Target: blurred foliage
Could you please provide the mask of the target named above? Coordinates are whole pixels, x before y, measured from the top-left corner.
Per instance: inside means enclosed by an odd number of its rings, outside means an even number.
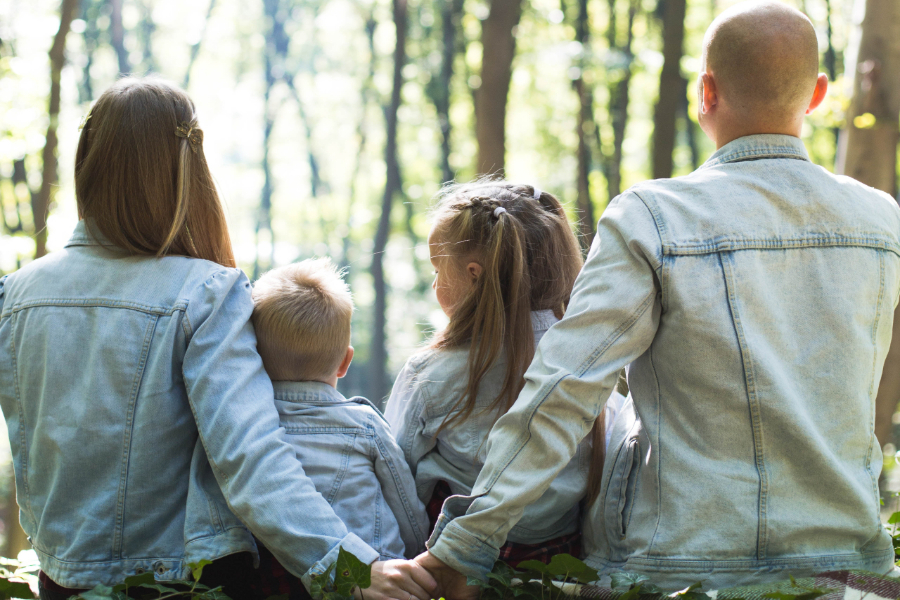
[[[261,166],[264,139],[267,35],[273,25],[260,2],[236,0],[121,0],[124,57],[136,75],[152,71],[181,84],[189,76],[188,90],[199,107],[206,153],[226,206],[239,265],[251,274],[256,262],[263,268],[317,255],[330,255],[347,267],[358,308],[353,336],[358,358],[342,386],[347,394],[364,393],[373,295],[368,268],[385,176],[383,108],[390,94],[394,35],[390,0],[279,0],[276,18],[289,43],[272,75],[291,74],[294,90],[281,77],[271,88],[268,108],[273,124],[269,155],[272,177],[272,235],[255,233],[264,174]],[[581,73],[595,92],[595,115],[601,147],[611,143],[607,82],[632,69],[630,114],[624,143],[623,188],[649,177],[653,111],[662,63],[658,0],[643,0],[634,25],[634,62],[606,46],[609,0],[590,0],[590,47],[575,42],[575,0],[534,0],[526,3],[516,34],[517,51],[509,97],[507,129],[507,172],[509,179],[536,183],[573,207],[576,196],[577,97],[571,84]],[[398,140],[406,209],[393,210],[393,233],[386,252],[390,370],[394,373],[434,328],[446,321],[433,298],[427,247],[431,198],[441,187],[440,126],[432,99],[441,64],[441,0],[409,0],[410,24]],[[11,272],[31,260],[34,249],[29,193],[40,186],[40,155],[47,126],[48,49],[58,26],[59,0],[0,0],[0,212],[0,273]],[[72,172],[79,123],[95,98],[119,76],[120,57],[113,46],[111,0],[83,0],[67,42],[67,64],[62,75],[63,103],[59,121],[60,188],[48,222],[50,251],[63,247],[77,219]],[[488,14],[488,0],[465,0],[458,36],[450,106],[452,132],[450,164],[459,181],[472,178],[475,152],[472,93],[480,84],[481,20]],[[851,37],[850,0],[789,0],[808,13],[818,29],[823,56],[827,46],[826,6],[830,6],[838,79],[823,107],[809,118],[803,134],[814,161],[830,169],[835,161],[835,131],[843,125],[847,103],[843,53]],[[695,120],[694,86],[704,30],[715,14],[735,0],[688,0],[682,72],[688,80],[689,115]],[[676,176],[695,168],[683,117],[674,154]],[[589,181],[597,215],[607,203],[605,176],[596,155]],[[714,149],[693,122],[701,161]],[[309,155],[313,155],[320,171],[314,196]],[[614,2],[622,27],[627,1]]]

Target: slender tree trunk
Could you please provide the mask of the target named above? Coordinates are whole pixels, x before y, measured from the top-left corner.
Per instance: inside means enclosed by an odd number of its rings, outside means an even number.
[[[831,0],[825,0],[826,20],[826,48],[824,56],[824,64],[830,81],[834,83],[837,79],[837,57],[834,45],[833,38],[832,11]],[[834,136],[835,146],[837,148],[840,137],[840,128],[835,126],[832,130]]]
[[[640,0],[630,0],[625,43],[620,48],[617,40],[616,19],[616,0],[607,0],[610,14],[607,40],[610,50],[615,49],[623,54],[625,64],[619,79],[609,86],[609,113],[613,131],[613,153],[603,157],[604,169],[607,180],[608,199],[612,199],[621,193],[621,168],[630,97],[630,82],[632,74],[631,66],[633,61],[632,47],[633,43],[634,20],[640,7]],[[603,148],[597,128],[597,147]]]
[[[854,89],[846,129],[841,133],[838,153],[837,170],[875,188],[897,195],[897,168],[900,114],[900,51],[900,3],[896,0],[866,0],[865,11],[854,79]],[[894,314],[894,333],[890,352],[885,363],[876,401],[876,434],[881,445],[891,441],[892,417],[900,398],[900,309]]]
[[[578,66],[580,75],[572,83],[579,100],[579,111],[576,126],[576,133],[578,142],[577,155],[577,202],[579,239],[583,249],[590,248],[595,232],[595,219],[590,189],[590,173],[592,169],[593,161],[589,137],[596,127],[593,116],[593,92],[585,83],[583,74],[587,64],[585,57],[590,54],[590,35],[588,5],[588,0],[578,0],[578,13],[576,19],[576,40],[582,47]]]
[[[676,122],[685,85],[680,68],[680,63],[683,53],[684,25],[686,9],[686,0],[660,0],[663,23],[663,47],[664,63],[660,78],[659,98],[656,107],[654,118],[653,153],[653,178],[667,178],[672,176],[673,166],[673,155],[676,133]]]
[[[369,60],[367,76],[363,83],[361,92],[362,102],[357,130],[358,144],[358,149],[356,153],[353,171],[350,180],[350,190],[344,222],[347,223],[348,229],[346,234],[342,238],[342,253],[339,261],[342,268],[349,266],[349,253],[351,242],[351,231],[353,223],[354,206],[357,199],[357,185],[362,168],[363,157],[367,141],[367,114],[373,92],[373,83],[375,75],[377,58],[374,45],[374,34],[377,24],[374,16],[374,12],[370,12],[366,20],[365,28],[369,54]]]
[[[200,36],[195,43],[191,45],[189,61],[185,73],[182,86],[186,90],[188,87],[193,66],[199,54],[199,51],[208,26],[209,21],[216,4],[216,0],[210,0],[202,28]]]
[[[451,87],[454,71],[454,63],[457,53],[457,31],[459,27],[463,8],[463,0],[441,0],[442,26],[442,57],[439,81],[433,94],[433,98],[441,131],[441,169],[443,182],[454,181],[455,175],[450,165],[451,141],[451,126],[449,112],[450,107]]]
[[[82,9],[81,17],[85,22],[85,28],[82,35],[84,44],[85,62],[79,89],[79,104],[86,104],[94,99],[92,80],[90,72],[93,65],[94,53],[99,44],[100,33],[96,23],[100,3],[96,0],[84,0]]]
[[[253,270],[253,280],[257,279],[263,270],[259,254],[261,234],[267,231],[272,250],[268,259],[268,268],[273,267],[274,257],[274,235],[271,224],[272,220],[271,213],[272,207],[273,183],[269,156],[271,137],[274,126],[275,109],[272,105],[271,92],[276,81],[274,61],[277,51],[275,47],[273,31],[269,31],[264,49],[264,73],[265,79],[264,102],[264,123],[263,154],[261,163],[264,179],[258,211],[255,232],[255,239],[256,247]],[[273,29],[279,25],[276,17],[278,10],[278,0],[264,0],[264,10],[266,15],[272,23]]]
[[[476,137],[478,144],[478,162],[476,166],[478,173],[503,173],[505,166],[505,120],[508,94],[511,77],[512,63],[515,53],[515,38],[514,31],[520,20],[522,0],[492,0],[489,14],[482,26],[482,50],[481,85],[475,94],[475,111]]]
[[[372,342],[370,357],[371,376],[370,381],[371,398],[380,405],[388,392],[386,326],[387,308],[387,286],[384,273],[384,256],[390,232],[391,213],[394,197],[402,190],[402,182],[397,153],[397,115],[401,100],[401,90],[403,82],[402,70],[406,62],[407,11],[407,0],[393,0],[393,15],[396,33],[396,41],[394,53],[393,85],[389,107],[385,109],[386,129],[385,160],[387,172],[381,212],[375,236],[371,269],[375,294]]]
[[[62,0],[60,12],[60,24],[49,53],[51,72],[51,88],[48,106],[49,122],[42,155],[43,173],[41,188],[32,200],[32,209],[35,233],[35,257],[38,258],[46,254],[47,229],[47,217],[53,201],[58,180],[58,167],[56,153],[58,143],[57,130],[60,108],[61,87],[60,82],[61,74],[65,61],[65,41],[80,0]]]
[[[110,21],[111,39],[111,43],[117,55],[119,74],[127,74],[131,73],[131,67],[127,50],[125,47],[124,39],[125,33],[122,16],[123,0],[109,0],[111,8]]]
[[[140,4],[142,14],[140,26],[140,30],[142,49],[142,69],[144,73],[152,73],[157,71],[157,67],[154,58],[152,41],[156,29],[156,25],[152,17],[153,7],[152,0],[146,0]]]

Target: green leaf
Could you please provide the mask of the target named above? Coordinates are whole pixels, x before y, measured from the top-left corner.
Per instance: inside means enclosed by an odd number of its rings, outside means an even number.
[[[632,600],[638,596],[641,592],[642,588],[642,583],[638,583],[634,585],[627,591],[619,597],[619,600]]]
[[[535,560],[527,560],[519,563],[517,567],[518,570],[533,571],[542,574],[548,573],[549,566],[542,562]]]
[[[232,599],[222,591],[221,586],[216,588],[205,591],[198,596],[199,600],[230,600]],[[285,599],[287,598],[285,595]]]
[[[180,593],[177,589],[160,584],[156,583],[152,584],[142,584],[138,587],[149,589],[153,589],[158,591],[162,593]]]
[[[361,561],[354,555],[340,547],[335,569],[335,588],[338,593],[346,597],[352,596],[352,592],[354,588],[367,589],[371,584],[371,566]]]
[[[582,583],[587,583],[597,581],[600,577],[596,570],[590,568],[582,561],[568,554],[560,554],[553,556],[547,568],[548,573],[555,576],[561,576],[576,579]]]
[[[204,559],[193,563],[189,563],[187,565],[190,569],[194,580],[199,581],[202,575],[203,570],[205,566],[212,564],[212,561]]]
[[[900,523],[900,512],[894,512],[889,518],[888,520],[888,524],[896,524]]]
[[[611,574],[611,585],[613,589],[629,589],[636,585],[644,583],[649,579],[646,575],[627,572],[616,572]]]
[[[100,584],[90,590],[80,594],[79,597],[84,600],[103,600],[116,599],[119,597],[119,593],[114,591],[113,588]]]
[[[6,579],[0,579],[0,596],[4,599],[9,598],[30,599],[34,599],[35,597],[27,583],[10,581]]]

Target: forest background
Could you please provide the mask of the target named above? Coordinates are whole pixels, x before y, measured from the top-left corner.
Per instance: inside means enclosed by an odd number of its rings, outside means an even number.
[[[398,369],[446,320],[433,296],[427,239],[430,207],[442,183],[502,171],[510,181],[532,184],[557,195],[566,205],[585,249],[608,200],[644,179],[683,175],[697,168],[715,149],[697,125],[695,88],[704,31],[714,17],[737,0],[0,0],[0,277],[65,244],[77,220],[72,165],[80,124],[95,98],[121,75],[156,73],[186,88],[198,106],[206,156],[225,204],[237,261],[252,280],[272,267],[315,256],[329,256],[345,269],[356,300],[353,335],[356,358],[340,390],[382,402]],[[900,0],[784,0],[808,14],[817,29],[823,70],[833,82],[824,105],[808,118],[801,135],[815,163],[897,195],[900,128]],[[879,395],[878,439],[890,444],[900,388],[900,347],[889,356]],[[17,521],[7,449],[0,477],[0,521],[7,557],[25,547]],[[885,464],[894,465],[894,446],[889,445]]]

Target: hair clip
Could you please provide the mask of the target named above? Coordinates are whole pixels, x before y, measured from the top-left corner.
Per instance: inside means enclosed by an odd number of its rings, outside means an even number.
[[[78,130],[81,131],[86,126],[92,115],[92,111],[89,111],[82,119],[79,125]]]
[[[200,146],[203,140],[203,133],[201,129],[193,126],[186,122],[181,122],[176,128],[175,135],[184,138],[190,142],[191,148],[194,153],[197,153]]]
[[[542,192],[538,187],[534,186],[533,187],[533,193],[532,198],[534,199],[538,199],[542,196]]]
[[[505,207],[499,206],[494,209],[493,214],[494,218],[499,218],[500,215],[509,212],[504,208]]]

